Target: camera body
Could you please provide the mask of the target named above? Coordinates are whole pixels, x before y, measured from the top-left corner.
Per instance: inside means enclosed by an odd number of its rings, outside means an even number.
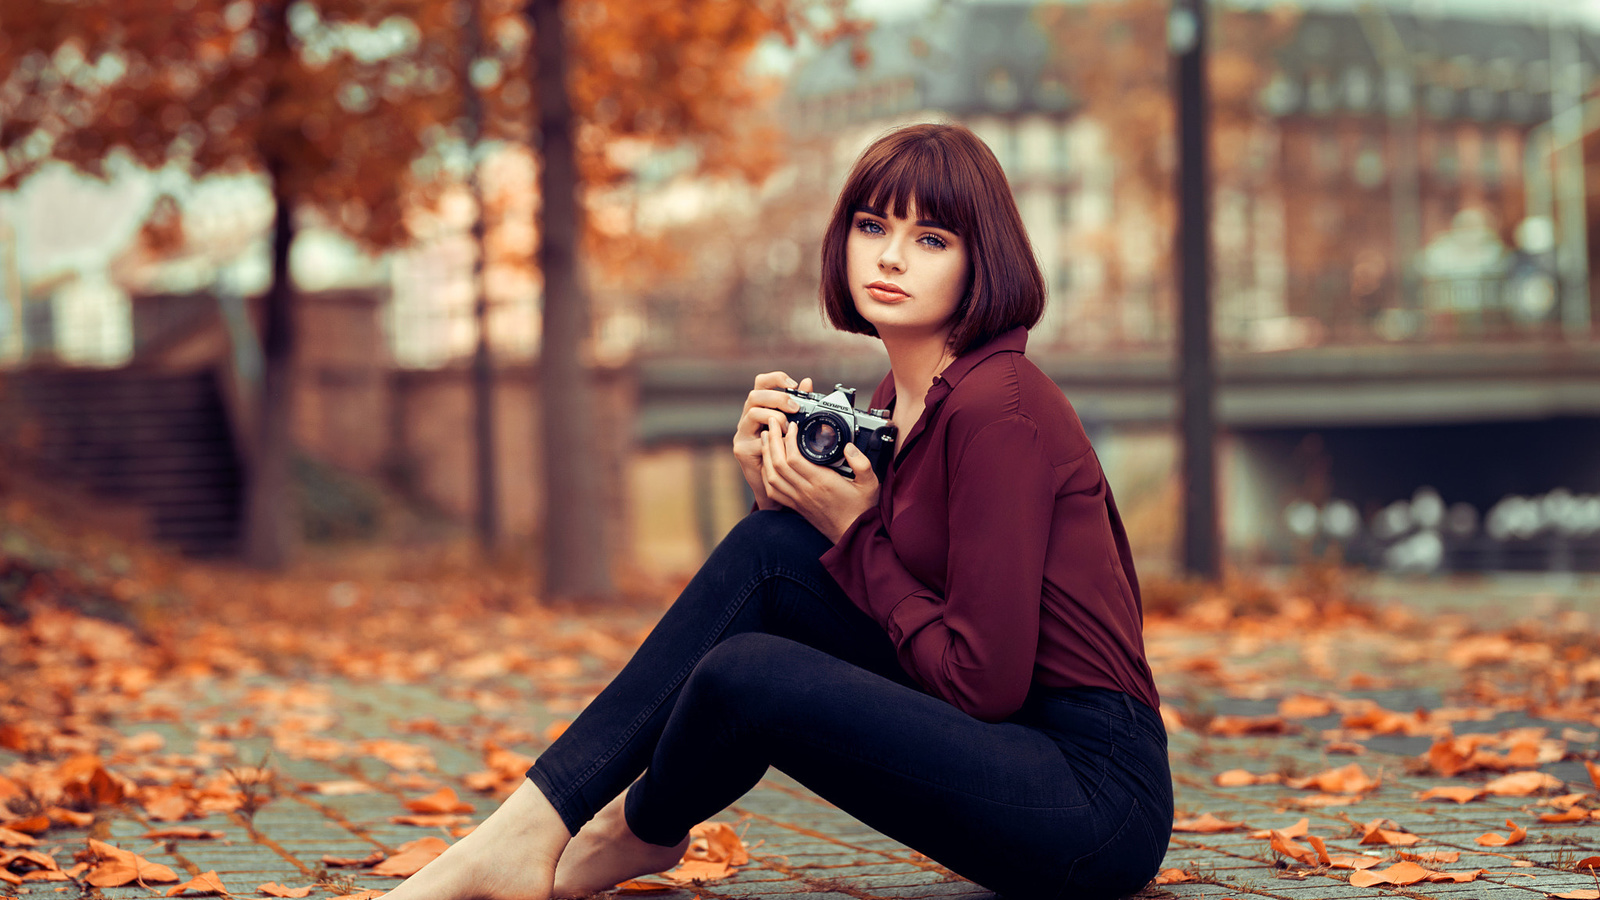
[[[890,421],[890,411],[873,409],[862,412],[854,407],[855,389],[836,384],[835,391],[826,394],[783,389],[796,399],[801,409],[785,415],[798,429],[797,442],[801,455],[815,464],[829,466],[847,477],[854,478],[854,473],[844,459],[844,447],[852,442],[866,456],[880,481],[884,479],[896,448],[897,429]]]

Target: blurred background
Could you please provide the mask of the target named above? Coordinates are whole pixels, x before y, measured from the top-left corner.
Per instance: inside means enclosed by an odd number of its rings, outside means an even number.
[[[546,113],[529,10],[507,1],[6,3],[0,18],[0,411],[9,481],[70,482],[134,509],[151,535],[197,557],[243,558],[262,394],[276,365],[286,367],[292,529],[303,544],[479,542],[501,558],[529,558],[551,530],[543,445],[545,294],[536,112]],[[599,478],[583,502],[600,516],[611,568],[666,579],[691,571],[749,505],[728,441],[752,375],[774,369],[870,391],[887,368],[875,341],[830,331],[816,302],[821,229],[849,165],[870,140],[899,123],[958,120],[986,139],[1006,170],[1051,290],[1028,353],[1061,384],[1088,428],[1119,497],[1142,572],[1177,569],[1180,509],[1174,248],[1178,156],[1171,73],[1177,26],[1168,0],[805,2],[566,0],[571,118],[581,195],[581,239],[589,423],[574,423],[570,442]],[[1208,14],[1212,269],[1220,523],[1226,560],[1258,569],[1322,559],[1392,573],[1600,572],[1600,346],[1591,263],[1600,253],[1600,9],[1594,0],[1325,0],[1285,4],[1212,1]],[[274,308],[292,320],[293,354],[273,353]]]

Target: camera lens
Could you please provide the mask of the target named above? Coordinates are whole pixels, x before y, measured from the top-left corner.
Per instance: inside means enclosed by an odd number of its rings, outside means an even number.
[[[822,412],[810,416],[801,424],[797,442],[802,454],[809,460],[820,465],[830,464],[842,457],[843,444],[848,441],[849,427],[837,414]]]

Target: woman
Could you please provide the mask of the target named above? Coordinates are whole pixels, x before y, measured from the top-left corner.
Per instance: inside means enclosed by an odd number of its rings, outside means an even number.
[[[1169,839],[1173,800],[1157,694],[1143,650],[1137,580],[1115,502],[1080,423],[1058,388],[1023,356],[1026,333],[1043,311],[1044,284],[1002,171],[988,147],[959,125],[918,125],[889,133],[866,150],[848,178],[825,234],[822,301],[836,328],[879,336],[892,363],[870,406],[890,410],[901,439],[881,485],[861,451],[846,448],[853,479],[802,458],[784,413],[796,409],[785,388],[810,389],[780,371],[757,376],[734,437],[734,451],[759,507],[720,544],[621,673],[528,771],[528,780],[477,829],[389,895],[392,900],[529,900],[582,895],[676,863],[691,827],[733,803],[773,765],[856,817],[986,887],[1021,897],[1109,897],[1139,890],[1156,871]]]

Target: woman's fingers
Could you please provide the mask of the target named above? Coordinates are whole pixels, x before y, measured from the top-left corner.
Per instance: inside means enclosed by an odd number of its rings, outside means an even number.
[[[784,388],[794,389],[800,385],[785,373],[780,371],[758,374],[754,380],[754,389],[759,390],[776,390]]]
[[[847,444],[843,451],[845,459],[854,474],[854,482],[864,489],[877,488],[878,482],[875,470],[871,467],[871,462],[861,450],[853,444]]]
[[[760,434],[763,429],[782,429],[786,422],[785,416],[779,411],[763,407],[751,407],[742,415],[735,436],[736,442],[743,438],[748,440]]]

